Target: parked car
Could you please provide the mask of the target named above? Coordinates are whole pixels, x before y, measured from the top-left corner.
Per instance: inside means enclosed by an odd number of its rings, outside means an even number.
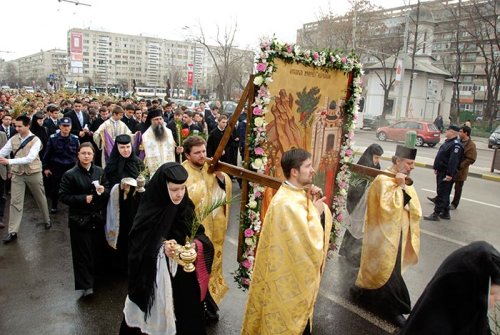
[[[499,147],[500,145],[500,126],[498,126],[491,134],[488,141],[488,148],[493,148],[494,146]]]
[[[434,147],[440,140],[440,132],[434,124],[432,123],[417,121],[401,121],[392,125],[378,128],[376,132],[376,137],[382,141],[388,140],[401,141],[405,141],[406,133],[409,131],[416,131],[417,135],[416,142],[417,147],[426,144],[430,147]]]
[[[363,118],[363,129],[369,128],[370,129],[376,129],[380,127],[389,125],[389,122],[381,117],[381,115],[373,116],[375,115],[364,115]]]

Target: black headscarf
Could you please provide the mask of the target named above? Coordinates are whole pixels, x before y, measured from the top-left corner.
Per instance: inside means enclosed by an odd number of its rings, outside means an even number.
[[[130,177],[134,179],[138,177],[141,170],[144,169],[144,164],[132,149],[131,155],[127,158],[123,157],[118,150],[118,144],[127,144],[122,141],[120,142],[118,138],[120,136],[128,136],[130,144],[130,135],[119,135],[117,137],[109,158],[106,164],[105,171],[106,176],[108,179],[111,186],[119,183],[123,178]]]
[[[364,152],[356,164],[378,169],[382,169],[379,163],[375,164],[373,162],[373,156],[375,155],[382,156],[384,152],[382,147],[377,144],[371,144]],[[346,206],[349,213],[351,213],[359,202],[365,191],[367,181],[363,181],[349,187]]]
[[[33,134],[39,138],[42,144],[42,147],[39,153],[39,157],[43,157],[44,154],[47,146],[48,138],[49,138],[47,130],[43,125],[41,127],[38,123],[37,120],[45,118],[44,117],[42,112],[36,112],[32,117],[31,123],[30,130]]]
[[[187,172],[180,164],[173,162],[164,164],[157,170],[147,186],[141,201],[129,235],[129,253],[128,258],[129,280],[128,298],[135,303],[145,314],[147,319],[154,301],[155,284],[157,270],[156,265],[158,252],[162,244],[166,239],[175,238],[178,243],[184,244],[185,238],[189,234],[195,207],[186,193],[180,204],[175,205],[169,196],[167,186],[167,182],[184,183],[188,176]],[[173,229],[177,232],[172,234]]]
[[[445,259],[415,305],[400,335],[417,334],[437,334],[441,335],[454,334],[469,334],[474,335],[491,334],[487,314],[490,283],[500,285],[500,252],[487,242],[482,241],[472,243],[455,251]]]

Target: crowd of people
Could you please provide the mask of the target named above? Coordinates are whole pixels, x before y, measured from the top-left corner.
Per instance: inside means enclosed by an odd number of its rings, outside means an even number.
[[[229,289],[222,270],[224,241],[226,237],[232,193],[232,179],[221,171],[210,173],[206,158],[215,154],[228,123],[228,115],[219,114],[219,106],[199,105],[194,111],[170,102],[125,99],[113,100],[95,98],[34,95],[13,97],[0,93],[0,215],[5,211],[3,192],[10,192],[8,232],[3,241],[9,245],[17,240],[23,213],[26,186],[32,192],[46,229],[52,228],[51,216],[59,212],[59,201],[67,205],[75,287],[84,299],[94,294],[96,276],[102,266],[127,277],[129,283],[119,334],[206,334],[206,324],[219,318],[219,305]],[[458,329],[470,329],[466,333],[489,334],[486,309],[500,299],[500,256],[495,248],[484,242],[474,243],[455,252],[445,260],[413,309],[402,273],[407,267],[417,263],[420,249],[420,223],[422,212],[418,196],[410,178],[417,152],[412,143],[397,146],[391,167],[370,182],[359,183],[350,189],[347,198],[347,210],[351,223],[340,250],[356,274],[350,292],[356,301],[401,328],[402,334],[456,334]],[[241,330],[241,334],[311,334],[314,308],[326,259],[333,219],[321,190],[313,184],[314,171],[310,152],[295,148],[283,153],[280,162],[285,180],[269,204],[254,259],[254,270]],[[430,219],[449,217],[451,184],[441,184],[455,180],[470,133],[470,128],[451,126],[447,131],[447,139],[437,155],[448,163],[441,168],[438,157],[435,164],[438,186],[436,208]],[[222,153],[221,160],[236,165],[238,152],[244,147],[246,120],[241,117]],[[384,149],[376,144],[369,146],[357,164],[377,169]],[[190,273],[180,260],[179,246],[185,245],[196,252],[195,271]],[[467,150],[465,168],[475,161],[474,149]],[[223,204],[214,208],[197,223],[198,214],[217,203]],[[454,288],[460,288],[467,305],[455,296]],[[463,182],[458,185],[458,203]]]

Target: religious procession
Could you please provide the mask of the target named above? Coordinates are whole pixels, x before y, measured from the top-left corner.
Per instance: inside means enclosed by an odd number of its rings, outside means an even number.
[[[239,288],[248,291],[239,334],[315,334],[313,316],[328,257],[336,257],[348,267],[344,277],[351,300],[391,325],[395,334],[491,334],[488,312],[500,298],[500,253],[490,244],[481,240],[462,247],[446,257],[416,303],[412,303],[402,272],[419,262],[421,206],[411,175],[417,154],[415,133],[408,133],[404,144],[397,144],[390,168],[381,171],[380,158],[385,152],[379,144],[370,145],[355,164],[352,145],[361,92],[361,66],[355,56],[341,56],[332,51],[308,52],[274,39],[262,41],[255,68],[233,115],[225,114],[220,103],[201,103],[191,110],[170,101],[58,93],[0,94],[0,141],[1,187],[1,227],[6,231],[3,249],[23,245],[22,217],[34,211],[48,234],[53,228],[52,219],[66,208],[71,250],[74,287],[80,299],[91,305],[93,297],[100,295],[98,281],[108,273],[125,278],[128,292],[121,300],[120,325],[116,325],[115,334],[207,334],[222,317],[220,307],[230,290],[222,263],[236,256],[239,266],[233,273]],[[228,255],[223,251],[229,225],[239,225],[238,255]],[[233,202],[241,202],[240,222],[229,222]],[[26,187],[30,192],[38,208],[25,207]],[[233,197],[233,186],[240,188],[240,198]]]

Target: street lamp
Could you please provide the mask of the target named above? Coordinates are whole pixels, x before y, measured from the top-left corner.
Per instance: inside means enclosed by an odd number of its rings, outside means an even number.
[[[471,90],[473,97],[472,103],[473,105],[473,114],[474,118],[476,117],[475,112],[475,98],[476,90],[477,88],[475,84],[473,84],[472,91]]]

